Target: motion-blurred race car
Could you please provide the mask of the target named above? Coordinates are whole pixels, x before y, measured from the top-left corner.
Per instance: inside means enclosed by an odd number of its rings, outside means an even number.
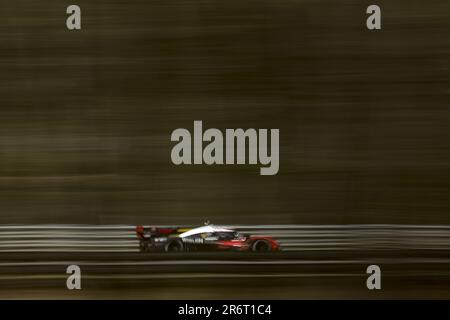
[[[139,240],[140,252],[180,252],[203,251],[246,251],[261,252],[278,251],[280,247],[278,243],[272,237],[262,236],[254,236],[242,234],[232,229],[207,224],[196,228],[164,228],[137,226],[136,233]]]

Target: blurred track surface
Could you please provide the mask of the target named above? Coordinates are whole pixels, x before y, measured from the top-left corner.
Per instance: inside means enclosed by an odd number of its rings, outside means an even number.
[[[232,226],[237,230],[255,235],[269,235],[280,241],[283,251],[330,250],[404,249],[416,250],[421,249],[446,250],[450,249],[450,226],[440,225],[421,226],[417,225],[258,225],[252,226]],[[0,226],[0,252],[110,252],[138,252],[138,242],[134,230],[135,226],[119,225],[106,225],[102,226],[84,225],[13,225],[9,226]]]
[[[380,225],[300,225],[234,226],[239,230],[250,233],[272,235],[282,242],[283,252],[267,254],[245,253],[194,253],[172,254],[156,253],[144,254],[138,253],[133,226],[119,225],[111,226],[73,225],[16,225],[12,226],[0,226],[0,298],[139,298],[371,298],[406,298],[450,297],[446,289],[450,288],[450,226]],[[383,277],[383,291],[375,293],[366,289],[366,267],[372,264],[381,265]],[[76,292],[66,290],[66,267],[72,264],[80,265],[82,272],[83,290]]]

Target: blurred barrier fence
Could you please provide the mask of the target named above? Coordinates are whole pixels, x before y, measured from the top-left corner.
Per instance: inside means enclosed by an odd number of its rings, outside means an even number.
[[[414,225],[258,225],[248,226],[229,226],[243,233],[272,236],[280,242],[283,251],[344,250],[363,250],[367,249],[392,250],[426,249],[435,250],[450,250],[450,226],[444,225],[432,225],[428,226]],[[2,225],[0,229],[0,252],[138,252],[138,241],[134,232],[135,226],[119,225]]]

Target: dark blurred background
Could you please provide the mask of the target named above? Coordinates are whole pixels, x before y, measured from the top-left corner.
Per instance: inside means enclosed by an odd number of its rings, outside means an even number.
[[[450,98],[450,2],[446,0],[421,1],[417,0],[377,1],[382,11],[382,31],[366,30],[366,9],[372,2],[352,0],[229,0],[225,1],[163,0],[117,0],[75,1],[82,9],[82,31],[69,31],[66,27],[66,7],[73,2],[17,0],[0,3],[0,223],[179,224],[197,224],[206,219],[225,224],[273,223],[324,224],[371,223],[450,224]],[[170,133],[180,126],[192,130],[193,120],[203,120],[204,128],[280,128],[280,170],[277,176],[259,176],[259,166],[174,166],[170,159]]]

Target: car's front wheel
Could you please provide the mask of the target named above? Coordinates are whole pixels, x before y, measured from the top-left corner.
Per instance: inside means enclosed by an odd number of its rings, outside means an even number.
[[[271,251],[271,246],[269,242],[265,240],[256,240],[252,245],[252,251],[255,252],[267,252]]]

